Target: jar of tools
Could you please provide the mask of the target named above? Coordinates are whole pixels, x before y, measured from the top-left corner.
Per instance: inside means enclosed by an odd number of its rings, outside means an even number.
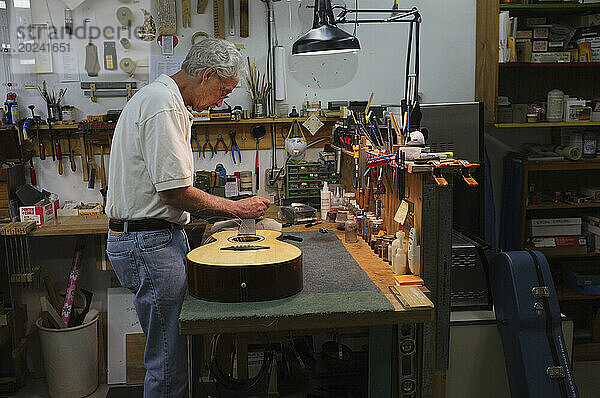
[[[345,223],[348,218],[348,211],[346,210],[338,210],[336,216],[336,221],[335,219],[336,225],[338,230],[344,230],[345,226]]]
[[[252,117],[255,118],[266,118],[267,116],[267,98],[256,98],[252,100]]]
[[[385,235],[382,240],[381,254],[380,257],[385,261],[391,264],[391,259],[390,255],[392,242],[394,241],[395,237],[394,235]]]
[[[349,215],[347,219],[344,224],[345,226],[344,231],[345,229],[345,242],[348,243],[355,243],[358,241],[357,236],[357,223],[354,217],[355,216]]]
[[[371,222],[370,235],[370,245],[372,249],[376,252],[376,248],[377,238],[379,235],[380,231],[384,230],[384,225],[383,227],[384,221],[381,219],[375,219]]]

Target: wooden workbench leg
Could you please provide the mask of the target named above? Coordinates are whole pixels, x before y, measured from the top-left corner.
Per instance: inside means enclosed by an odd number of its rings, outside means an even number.
[[[193,398],[193,392],[194,394],[193,387],[194,376],[193,369],[192,340],[193,340],[192,335],[187,335],[187,359],[188,381],[188,398]]]
[[[392,366],[393,344],[393,325],[383,325],[381,326],[371,326],[369,329],[369,374],[368,378],[369,388],[369,398],[377,398],[392,397]]]
[[[187,352],[188,384],[188,388],[189,398],[197,397],[199,385],[199,381],[202,376],[201,374],[202,364],[204,363],[203,348],[203,335],[187,335]]]

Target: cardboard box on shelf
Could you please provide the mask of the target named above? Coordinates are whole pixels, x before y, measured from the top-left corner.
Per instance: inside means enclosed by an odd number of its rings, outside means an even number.
[[[562,236],[581,235],[582,225],[582,219],[579,217],[572,217],[568,218],[540,219],[531,219],[527,220],[527,235],[530,237],[549,237]]]
[[[79,207],[79,214],[80,216],[87,215],[100,215],[104,213],[102,204],[98,203],[89,203]]]
[[[548,41],[546,40],[534,40],[533,42],[532,51],[535,52],[547,52],[548,50]]]
[[[23,206],[19,208],[20,217],[20,221],[24,222],[29,221],[35,221],[37,226],[43,225],[44,224],[55,217],[58,206],[58,200],[54,200],[44,204],[35,205],[31,206]]]
[[[548,26],[536,26],[533,30],[533,38],[536,39],[548,39],[549,35],[549,31],[550,27]]]
[[[591,14],[589,15],[582,15],[571,18],[570,22],[575,28],[579,28],[595,26],[600,25],[600,14]]]
[[[533,32],[530,28],[529,30],[517,30],[516,33],[515,37],[517,40],[520,39],[531,39],[533,36]]]
[[[531,63],[563,63],[570,62],[571,56],[570,52],[566,51],[559,52],[538,52],[532,53],[531,58]]]
[[[516,43],[516,56],[517,62],[532,62],[532,43],[529,39],[525,41]]]

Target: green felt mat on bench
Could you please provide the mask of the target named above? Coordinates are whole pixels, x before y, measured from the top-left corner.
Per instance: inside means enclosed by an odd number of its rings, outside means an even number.
[[[203,301],[189,296],[185,299],[180,317],[180,322],[188,322],[208,320],[220,320],[282,316],[294,316],[318,314],[377,312],[392,311],[393,307],[387,298],[367,276],[334,233],[321,234],[317,230],[288,233],[303,238],[303,242],[294,243],[303,250],[303,264],[304,286],[303,291],[294,296],[282,299],[262,302],[232,303],[223,303]]]
[[[208,321],[250,318],[256,318],[326,314],[345,313],[381,312],[394,310],[388,299],[379,291],[359,291],[357,292],[318,293],[305,294],[301,293],[294,296],[282,299],[261,302],[227,303],[210,302],[196,299],[190,296],[185,299],[180,317],[180,322]]]

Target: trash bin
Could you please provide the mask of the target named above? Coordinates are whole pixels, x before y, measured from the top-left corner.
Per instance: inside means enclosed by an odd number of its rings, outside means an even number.
[[[36,324],[39,330],[40,338],[49,393],[50,397],[71,398],[85,397],[95,391],[98,385],[98,317],[96,316],[92,321],[76,327],[63,329],[55,329],[43,327],[41,318],[37,320]]]

